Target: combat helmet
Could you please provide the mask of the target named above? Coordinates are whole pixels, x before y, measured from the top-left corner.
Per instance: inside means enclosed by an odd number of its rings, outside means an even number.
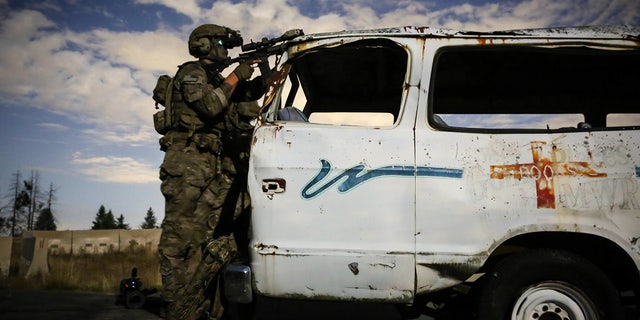
[[[238,32],[227,27],[211,24],[204,24],[195,28],[190,34],[188,42],[189,53],[196,58],[214,58],[208,56],[210,53],[213,46],[212,38],[216,38],[223,39],[222,45],[227,48],[231,48],[242,44],[242,39]]]

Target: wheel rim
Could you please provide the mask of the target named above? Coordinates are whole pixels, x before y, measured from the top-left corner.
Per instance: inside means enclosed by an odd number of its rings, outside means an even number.
[[[521,294],[514,306],[511,318],[513,320],[593,320],[598,319],[593,305],[588,297],[580,290],[565,283],[555,282],[545,282],[529,288]]]

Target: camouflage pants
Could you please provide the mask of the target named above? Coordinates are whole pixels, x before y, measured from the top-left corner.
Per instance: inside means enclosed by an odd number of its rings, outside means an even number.
[[[215,289],[215,285],[211,289],[211,283],[215,281],[217,272],[231,259],[231,255],[235,253],[235,245],[233,239],[227,237],[213,240],[213,235],[222,214],[223,205],[232,181],[223,175],[216,174],[216,156],[208,152],[203,152],[185,142],[174,142],[166,148],[166,154],[160,170],[161,190],[165,198],[165,215],[162,225],[162,233],[159,244],[160,264],[163,285],[162,296],[168,302],[167,311],[167,319],[198,319],[213,306],[207,299],[209,295],[207,291]]]

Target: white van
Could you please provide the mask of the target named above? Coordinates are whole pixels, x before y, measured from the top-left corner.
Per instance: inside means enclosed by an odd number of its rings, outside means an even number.
[[[230,268],[233,279],[247,281],[243,284],[229,282],[232,296],[240,293],[297,299],[393,302],[434,311],[462,288],[469,289],[471,317],[485,320],[508,319],[624,319],[626,310],[638,303],[640,292],[640,27],[590,27],[482,32],[471,32],[415,27],[305,35],[292,40],[270,79],[262,116],[254,133],[248,182],[253,204],[249,266]]]

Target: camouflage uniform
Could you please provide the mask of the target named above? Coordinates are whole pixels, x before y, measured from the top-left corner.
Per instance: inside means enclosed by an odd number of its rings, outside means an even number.
[[[240,94],[232,96],[232,100],[238,100],[237,108],[230,109],[225,115],[226,134],[223,139],[223,146],[226,151],[223,160],[223,174],[233,181],[229,189],[223,210],[233,210],[233,214],[224,213],[224,218],[233,216],[233,222],[221,221],[220,225],[223,230],[232,230],[239,249],[237,260],[248,261],[248,234],[251,203],[247,188],[249,153],[254,126],[253,122],[258,115],[259,105],[253,100],[255,94],[241,89]],[[255,88],[261,87],[256,78],[253,83]]]
[[[165,215],[162,225],[162,233],[159,245],[160,267],[163,282],[162,295],[167,304],[166,319],[198,319],[207,313],[214,319],[223,315],[217,288],[217,272],[233,258],[237,250],[230,227],[220,225],[228,195],[233,183],[233,168],[223,160],[232,156],[222,147],[227,133],[229,115],[237,113],[240,103],[228,101],[220,86],[224,79],[219,75],[209,74],[202,60],[183,64],[173,79],[170,117],[171,127],[160,140],[161,148],[166,153],[160,169],[161,190],[165,198]],[[241,95],[240,88],[236,88],[234,96]],[[218,296],[217,301],[209,301],[208,297]],[[231,212],[231,221],[236,216]],[[235,211],[235,204],[232,209],[225,209]]]

